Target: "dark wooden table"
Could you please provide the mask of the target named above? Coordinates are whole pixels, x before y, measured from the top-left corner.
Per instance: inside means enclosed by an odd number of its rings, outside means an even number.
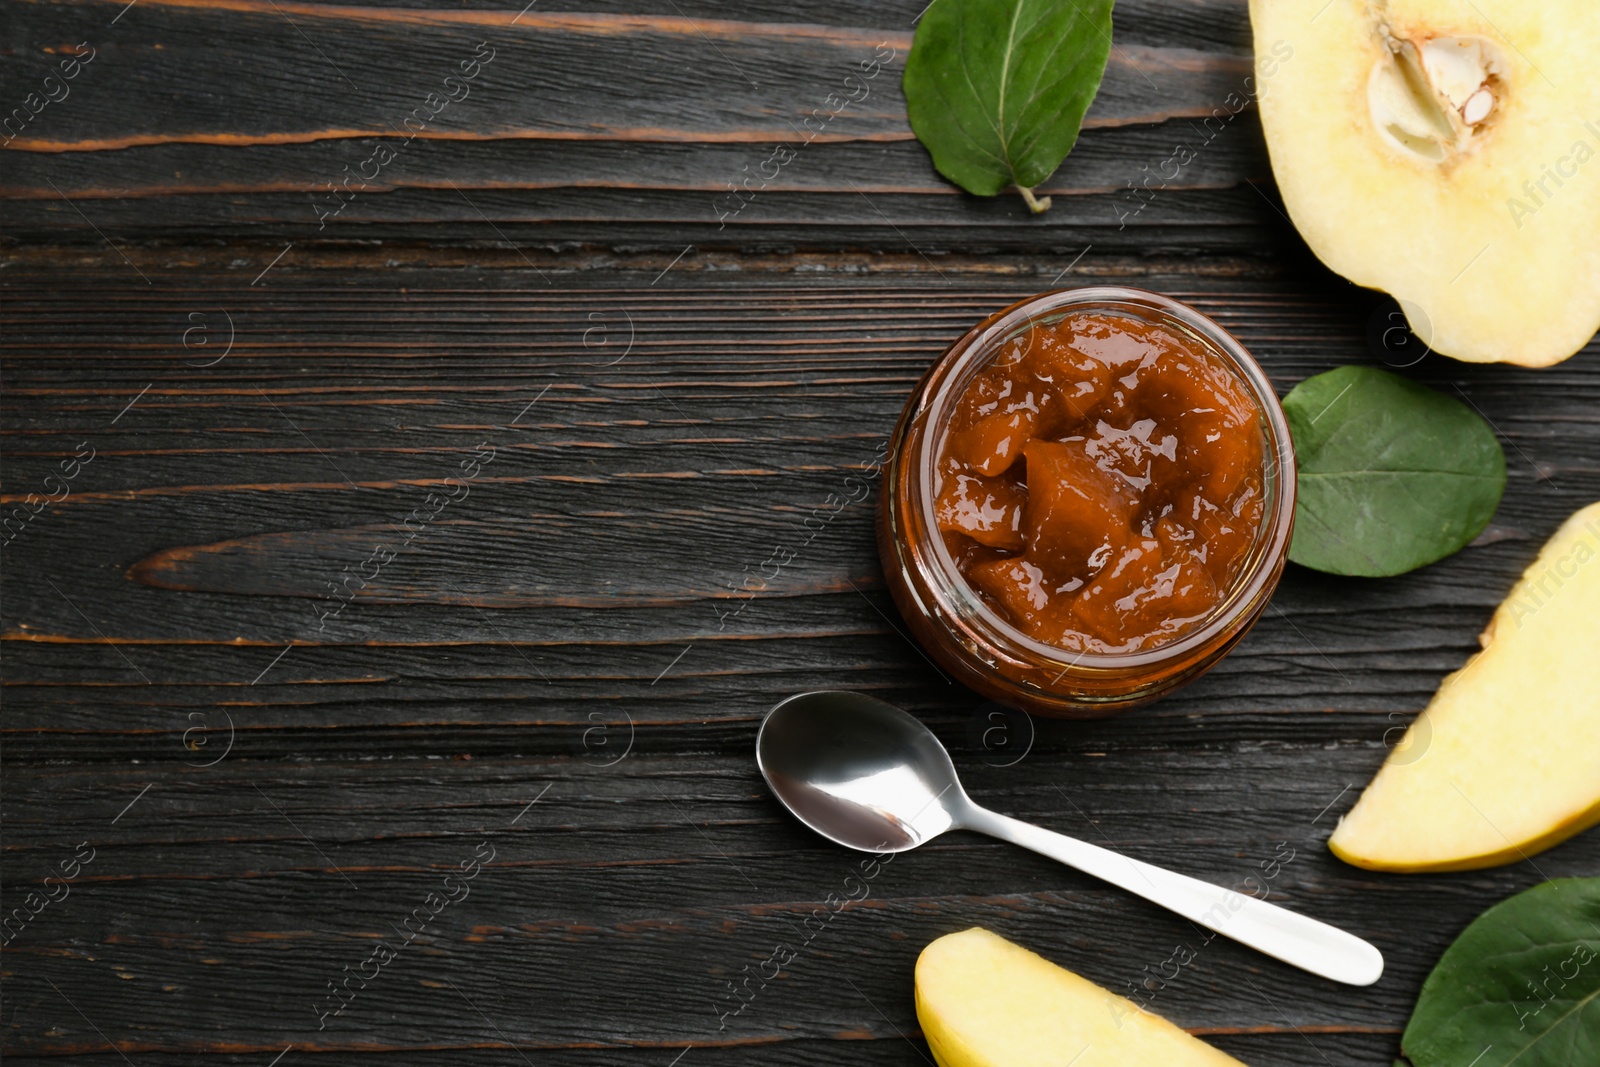
[[[55,95],[8,132],[0,189],[5,508],[4,580],[4,914],[3,1043],[11,1061],[320,1063],[645,1065],[923,1063],[910,983],[917,951],[938,934],[985,924],[1164,1014],[1253,1065],[1387,1065],[1420,983],[1443,948],[1480,909],[1546,877],[1600,874],[1600,833],[1498,871],[1402,878],[1350,869],[1325,852],[1325,837],[1441,678],[1467,658],[1492,608],[1563,516],[1600,496],[1600,344],[1542,373],[1427,357],[1405,372],[1478,406],[1505,443],[1510,483],[1494,526],[1459,556],[1393,581],[1338,580],[1291,567],[1268,615],[1230,658],[1193,688],[1115,721],[988,728],[990,707],[943,679],[906,640],[877,570],[870,506],[830,497],[873,460],[914,380],[945,345],[985,312],[1047,287],[1104,280],[1147,286],[1192,302],[1241,336],[1283,389],[1334,364],[1412,360],[1379,344],[1393,305],[1322,270],[1281,214],[1254,111],[1224,108],[1250,67],[1241,0],[1122,0],[1108,82],[1041,218],[943,185],[907,129],[898,76],[922,0],[714,3],[673,0],[339,6],[308,0],[8,2],[0,9],[4,110]],[[861,688],[916,710],[943,736],[980,802],[1208,879],[1245,887],[1268,871],[1272,897],[1371,938],[1390,960],[1377,987],[1338,988],[1221,940],[1174,966],[1195,929],[1150,905],[1017,848],[958,834],[880,868],[863,900],[838,908],[857,858],[801,829],[767,796],[751,760],[756,723],[782,695],[818,687]],[[858,62],[885,47],[896,54],[864,101],[797,133]],[[1127,192],[1183,142],[1197,158],[1142,199]],[[796,156],[762,186],[763,164],[783,142]],[[76,52],[75,78],[44,81]]]

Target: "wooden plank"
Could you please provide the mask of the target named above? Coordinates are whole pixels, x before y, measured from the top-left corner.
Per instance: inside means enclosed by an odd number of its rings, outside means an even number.
[[[300,243],[395,235],[422,224],[442,238],[552,246],[566,240],[594,240],[597,215],[617,224],[686,231],[683,242],[727,246],[785,240],[815,242],[849,227],[849,243],[934,253],[979,241],[1010,248],[1148,252],[1166,246],[1195,244],[1204,225],[1212,249],[1256,247],[1276,216],[1272,202],[1246,184],[1266,179],[1269,169],[1254,116],[1246,113],[1215,137],[1186,120],[1152,126],[1087,131],[1068,165],[1042,187],[1057,203],[1047,216],[1031,219],[1011,196],[983,202],[942,181],[917,142],[812,144],[770,185],[758,176],[773,146],[534,142],[469,143],[421,150],[332,213],[325,182],[353,159],[369,157],[378,141],[327,141],[295,146],[230,147],[167,145],[104,152],[16,154],[1,209],[14,236],[94,238],[95,227],[121,241],[146,239],[172,226],[171,213],[181,212],[185,231],[280,233]],[[1172,159],[1179,143],[1198,148],[1192,163],[1179,169]],[[729,187],[749,175],[756,179],[737,199]],[[1131,190],[1149,177],[1151,194]]]
[[[278,144],[375,135],[430,140],[539,137],[562,140],[723,141],[769,142],[805,136],[813,109],[826,107],[831,115],[818,134],[821,140],[905,140],[911,137],[896,76],[911,39],[908,24],[882,29],[642,15],[418,9],[236,0],[146,0],[82,69],[82,87],[100,106],[61,107],[38,115],[11,147],[46,152],[103,150],[162,143]],[[1209,115],[1251,70],[1248,58],[1185,47],[1129,44],[1116,48],[1088,123],[1105,127]],[[17,72],[28,82],[44,78],[57,63],[44,49],[119,10],[113,0],[57,5],[28,0],[22,39],[39,53]],[[443,78],[464,74],[472,76],[443,110],[433,102],[416,131],[403,120],[432,93],[446,94]],[[846,109],[824,100],[865,64],[869,76]],[[113,94],[111,86],[131,84],[168,95],[167,109],[146,109],[137,94]],[[312,71],[291,94],[282,90],[281,71]],[[217,49],[219,38],[251,42],[248,48]]]
[[[493,250],[549,251],[602,246],[677,252],[686,248],[771,253],[836,249],[894,255],[915,254],[935,261],[944,254],[1001,252],[1060,257],[1063,266],[1088,248],[1112,254],[1231,255],[1267,252],[1286,256],[1304,250],[1287,241],[1280,210],[1259,188],[1250,186],[1175,194],[1149,204],[1132,224],[1121,225],[1118,212],[1128,210],[1125,194],[1109,193],[1067,197],[1045,217],[1028,218],[1007,196],[981,201],[971,197],[929,196],[919,207],[891,197],[800,193],[751,207],[720,228],[711,197],[704,193],[632,193],[616,190],[495,190],[468,193],[404,190],[353,203],[325,230],[319,230],[305,194],[253,194],[239,198],[184,195],[155,202],[138,199],[72,203],[31,199],[4,202],[7,235],[28,243],[53,240],[82,245],[160,243],[164,236],[215,242],[242,235],[255,242],[335,246],[416,241]]]
[[[690,756],[633,756],[609,769],[548,760],[261,766],[247,760],[202,771],[178,767],[26,772],[9,802],[29,847],[12,861],[21,870],[47,870],[66,824],[86,829],[96,856],[66,901],[40,915],[8,952],[32,991],[49,977],[124,1048],[178,1051],[227,1045],[266,1052],[290,1042],[311,1051],[460,1046],[482,1027],[463,1015],[452,982],[493,1016],[506,1039],[532,1051],[594,1046],[636,1050],[642,1063],[659,1047],[839,1039],[844,1030],[885,1042],[915,1027],[908,1000],[910,964],[922,943],[978,921],[1029,942],[1108,986],[1125,989],[1196,934],[1180,920],[1041,859],[993,842],[957,836],[885,865],[861,904],[804,925],[856,862],[798,827],[767,798],[743,753]],[[1391,957],[1388,981],[1359,995],[1328,995],[1326,984],[1221,941],[1199,946],[1199,961],[1154,997],[1161,1009],[1201,1033],[1311,1036],[1307,1057],[1354,1064],[1374,1034],[1390,1041],[1433,957],[1483,904],[1540,879],[1531,866],[1454,876],[1402,877],[1350,872],[1320,847],[1347,776],[1363,772],[1373,751],[1306,744],[1278,752],[1244,743],[1171,754],[1161,741],[1116,760],[1044,756],[1007,770],[962,760],[978,800],[1242,888],[1273,856],[1286,857],[1270,886],[1279,899],[1374,937]],[[315,993],[370,948],[485,840],[494,857],[458,904],[337,1018],[320,1021]],[[776,943],[805,948],[788,972],[722,1029],[723,981],[766,957]],[[1578,840],[1539,858],[1539,870],[1554,877],[1594,870],[1594,842]],[[21,1041],[22,1050],[59,1052],[91,1043],[76,1023],[48,1041]],[[60,811],[52,821],[29,811],[36,790]],[[114,827],[105,824],[150,780],[157,782]],[[158,1004],[164,1022],[157,1035],[140,1023]],[[1240,811],[1236,782],[1250,782],[1252,806]],[[1225,760],[1238,777],[1218,778],[1215,762]]]
[[[940,178],[918,142],[817,141],[804,148],[771,186],[762,181],[761,165],[771,156],[772,144],[568,142],[528,140],[468,142],[422,150],[365,187],[357,187],[347,213],[362,202],[407,189],[450,190],[452,182],[468,191],[518,192],[555,189],[652,190],[706,194],[703,221],[717,222],[719,209],[737,224],[747,213],[782,211],[771,204],[795,193],[855,193],[851,184],[873,198],[912,194],[960,199],[960,191]],[[327,204],[326,183],[354,161],[372,157],[384,138],[364,138],[293,145],[226,146],[175,144],[133,147],[118,152],[18,153],[9,158],[4,197],[58,202],[63,192],[98,210],[102,201],[227,194],[299,193],[307,205],[302,222],[319,221],[311,206]],[[1053,196],[1124,194],[1146,167],[1155,173],[1151,189],[1177,194],[1226,187],[1271,176],[1254,112],[1241,114],[1207,141],[1204,126],[1187,118],[1156,124],[1086,130],[1074,150],[1071,162],[1042,187]],[[1181,140],[1197,149],[1193,160],[1181,169],[1174,164],[1161,168]],[[754,179],[740,211],[728,191],[747,175]],[[1138,203],[1123,195],[1130,216]],[[342,212],[329,226],[348,221]]]
[[[1148,1],[1118,6],[1117,43],[1081,147],[1045,190],[1059,200],[1050,217],[1032,220],[1010,197],[980,203],[939,178],[908,127],[898,79],[919,3],[885,9],[821,5],[800,23],[790,11],[755,8],[736,21],[669,4],[642,11],[507,10],[145,0],[124,19],[115,0],[48,5],[29,0],[16,8],[16,46],[0,63],[16,86],[41,84],[83,34],[94,51],[60,100],[14,111],[5,146],[14,153],[0,192],[0,227],[15,240],[40,241],[251,233],[305,242],[395,238],[424,225],[433,240],[593,241],[595,220],[616,222],[612,240],[675,240],[683,230],[728,247],[773,247],[805,240],[883,248],[963,249],[1101,246],[1102,250],[1260,247],[1261,193],[1242,187],[1267,173],[1247,95],[1249,39],[1242,4],[1203,0],[1175,6]],[[405,121],[489,37],[494,57],[440,111]],[[830,99],[865,59],[877,74]],[[1132,187],[1158,192],[1145,208]],[[1180,143],[1197,158],[1179,166]],[[779,145],[794,155],[775,165]]]

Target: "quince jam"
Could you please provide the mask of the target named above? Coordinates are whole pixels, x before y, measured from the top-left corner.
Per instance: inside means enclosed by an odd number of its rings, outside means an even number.
[[[1251,550],[1266,506],[1263,497],[1265,434],[1262,413],[1243,384],[1199,342],[1160,325],[1113,314],[1079,313],[1052,323],[1036,323],[1008,342],[957,398],[939,456],[935,519],[964,580],[1013,626],[1036,640],[1071,651],[1129,652],[1171,641],[1199,623],[1224,599]]]

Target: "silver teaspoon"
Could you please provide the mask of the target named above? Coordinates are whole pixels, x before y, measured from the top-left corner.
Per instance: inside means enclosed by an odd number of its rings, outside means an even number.
[[[1268,955],[1328,979],[1362,987],[1378,981],[1385,964],[1377,948],[1347,932],[1251,896],[1179,874],[979,807],[963,791],[948,752],[922,722],[895,706],[861,694],[838,690],[799,694],[780,703],[766,716],[757,739],[757,763],[774,794],[801,821],[830,840],[855,849],[878,852],[905,852],[951,829],[974,830],[1020,845],[1102,879]]]

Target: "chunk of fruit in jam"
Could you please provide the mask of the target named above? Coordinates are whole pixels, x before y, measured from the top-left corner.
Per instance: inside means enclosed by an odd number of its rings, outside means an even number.
[[[1110,366],[1073,346],[1071,336],[1051,327],[1035,327],[1023,334],[1020,372],[1032,377],[1042,385],[1040,428],[1047,436],[1080,422],[1095,408],[1112,385],[1112,371]]]
[[[1085,451],[1099,468],[1116,474],[1131,490],[1142,493],[1156,483],[1166,486],[1172,484],[1178,463],[1179,438],[1166,430],[1153,418],[1136,419],[1124,429],[1103,420],[1097,421],[1094,428],[1095,436],[1085,440]]]
[[[960,460],[977,473],[987,476],[997,476],[1004,473],[1021,454],[1023,447],[1031,437],[1035,415],[1030,412],[1013,412],[993,415],[978,421],[971,428],[956,435],[952,442],[953,449]]]
[[[947,446],[948,454],[975,472],[991,478],[1002,474],[1021,456],[1023,447],[1033,435],[1040,411],[1041,389],[1038,383],[1026,377],[1014,377],[1007,365],[1000,365],[980,374],[970,387],[956,415]]]
[[[1024,557],[995,559],[973,564],[966,573],[968,581],[992,602],[998,604],[1006,616],[1031,636],[1053,644],[1073,644],[1074,633],[1065,625],[1057,606],[1063,599],[1070,600],[1078,582],[1071,588],[1059,589],[1042,569]]]
[[[1113,649],[1148,636],[1150,608],[1160,616],[1157,630],[1172,630],[1186,621],[1202,616],[1218,599],[1217,589],[1207,568],[1193,553],[1182,549],[1165,551],[1157,539],[1140,539],[1125,546],[1117,558],[1092,579],[1073,604],[1073,613],[1082,631]]]
[[[1031,561],[1045,567],[1065,581],[1074,576],[1084,577],[1092,568],[1091,560],[1098,556],[1101,565],[1132,536],[1132,523],[1138,502],[1131,489],[1115,474],[1102,469],[1087,453],[1085,441],[1077,439],[1060,442],[1033,439],[1025,447],[1028,497],[1024,518],[1027,555]]]
[[[945,478],[936,505],[936,519],[941,530],[963,534],[988,547],[1020,551],[1024,546],[1022,519],[1028,498],[1026,489],[1018,482],[1005,479],[991,479],[972,474],[958,473]]]
[[[1218,357],[1186,334],[1129,317],[1087,313],[1035,325],[1011,340],[957,400],[940,461],[941,482],[935,517],[954,558],[971,585],[1012,624],[1039,640],[1074,650],[1129,651],[1174,638],[1193,626],[1224,598],[1256,540],[1265,509],[1265,440],[1262,415],[1247,389]]]
[[[1226,586],[1234,564],[1247,554],[1254,540],[1265,506],[1258,496],[1243,496],[1235,502],[1237,512],[1220,508],[1192,490],[1182,494],[1170,513],[1156,522],[1156,534],[1168,551],[1185,548],[1203,563],[1219,586]]]

